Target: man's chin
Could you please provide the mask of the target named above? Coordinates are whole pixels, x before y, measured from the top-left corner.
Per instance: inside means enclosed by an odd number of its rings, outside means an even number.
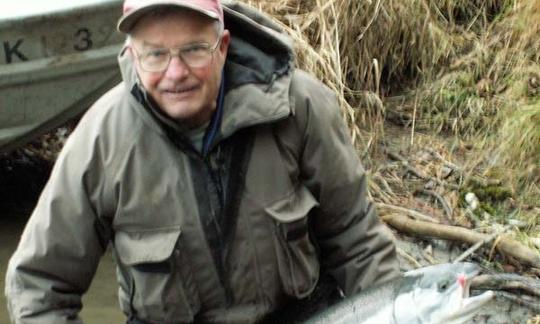
[[[181,107],[183,108],[176,107],[172,107],[166,110],[163,110],[166,115],[170,118],[181,124],[183,124],[187,127],[191,128],[196,127],[205,122],[200,120],[202,118],[200,111],[196,111],[190,107]]]
[[[181,105],[175,104],[177,105],[161,105],[161,110],[167,115],[171,118],[176,119],[183,119],[190,118],[193,114],[194,116],[193,110],[192,108],[186,105]]]

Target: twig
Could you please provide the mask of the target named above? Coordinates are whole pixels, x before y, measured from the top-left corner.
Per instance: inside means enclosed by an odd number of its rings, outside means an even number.
[[[468,249],[453,261],[453,263],[457,263],[462,261],[468,257],[476,251],[483,245],[490,242],[491,240],[495,238],[495,236],[492,237],[494,238],[491,238],[485,241],[480,241],[476,243]]]
[[[397,249],[396,247],[396,252],[403,257],[408,261],[416,268],[421,268],[422,266],[420,263],[409,254],[405,252],[405,251],[398,247]]]
[[[522,291],[534,296],[540,297],[540,280],[521,276],[516,274],[497,274],[493,275],[478,275],[471,279],[471,288],[476,289],[517,290]]]
[[[390,163],[387,163],[377,168],[377,170],[373,173],[382,173],[388,171],[395,171],[399,169],[400,167],[400,165],[398,163],[394,162]]]
[[[438,262],[430,255],[425,251],[421,251],[421,253],[422,257],[432,265],[438,264],[440,262]]]
[[[540,278],[540,269],[535,268],[532,268],[528,270],[535,275],[539,278]]]
[[[402,164],[407,170],[407,171],[411,173],[417,177],[423,180],[429,180],[430,177],[424,174],[420,171],[410,165],[409,161],[403,157],[399,154],[394,152],[387,151],[388,156],[393,159],[402,162]]]
[[[406,114],[389,109],[388,108],[385,112],[385,120],[393,123],[400,126],[409,127],[411,124],[410,116]]]
[[[386,151],[387,155],[394,160],[402,162],[408,163],[408,162],[404,157],[397,153],[387,150]]]
[[[392,200],[390,196],[382,189],[380,187],[376,181],[371,181],[370,184],[370,188],[369,192],[370,196],[375,196],[383,202],[386,203],[390,203]]]
[[[397,153],[389,151],[387,151],[388,156],[391,158],[402,162],[404,167],[408,170],[407,171],[419,178],[426,181],[433,181],[437,183],[438,185],[450,188],[454,190],[459,190],[459,186],[442,181],[439,179],[435,177],[428,176],[422,173],[422,172],[411,166],[407,160]]]
[[[481,223],[480,225],[481,221],[480,218],[476,215],[474,213],[468,206],[465,210],[465,213],[469,219],[474,225],[475,229],[476,228],[480,227]]]
[[[520,305],[528,307],[536,311],[540,312],[540,303],[536,300],[527,296],[521,295],[516,295],[511,293],[499,291],[498,291],[494,293],[496,296],[500,296]]]
[[[431,190],[423,189],[422,190],[418,191],[427,195],[430,195],[436,198],[442,206],[447,216],[447,219],[450,223],[452,220],[453,211],[448,203],[445,198],[436,192]]]
[[[461,168],[455,164],[444,159],[440,154],[440,153],[435,150],[431,148],[425,148],[426,152],[427,151],[433,156],[442,162],[447,167],[457,172],[461,172]]]
[[[444,163],[443,165],[451,169],[461,175],[463,175],[463,169],[459,166],[453,163],[446,160],[435,150],[431,148],[425,148],[425,150],[429,152],[434,157]],[[469,181],[473,181],[483,187],[486,187],[491,185],[496,186],[501,186],[501,180],[497,179],[485,179],[478,176],[472,175],[468,175]]]
[[[527,320],[527,324],[540,324],[540,315],[535,315],[535,316]]]
[[[377,207],[381,208],[385,208],[405,213],[409,215],[414,218],[419,219],[430,222],[437,223],[441,223],[436,219],[432,217],[421,213],[414,210],[409,209],[398,206],[382,203],[377,203]]]
[[[501,240],[503,236],[497,235],[494,243],[491,248],[489,253],[489,257],[488,259],[490,262],[493,258],[493,254],[494,256],[495,249]]]
[[[413,113],[413,119],[412,123],[411,132],[410,147],[412,148],[414,144],[414,138],[416,123],[416,117],[418,101],[418,94],[416,93],[415,97]]]
[[[303,25],[299,27],[302,32],[309,28],[313,22],[317,20],[323,12],[327,10],[330,6],[334,4],[334,1],[327,1],[324,5],[318,8],[317,12],[312,12],[312,14],[304,19]]]
[[[371,26],[377,17],[378,17],[379,11],[381,7],[381,2],[382,1],[378,0],[376,5],[374,14],[373,15],[368,23],[363,29],[362,33],[357,37],[356,41],[359,42],[364,36],[367,31]]]
[[[482,246],[490,242],[496,238],[498,236],[502,234],[497,232],[490,235],[483,240],[476,243],[459,256],[453,261],[453,263],[457,263],[462,261],[476,251]]]
[[[387,195],[390,195],[395,196],[395,194],[386,180],[379,174],[374,174],[373,177],[373,179],[378,181],[382,184],[383,188],[387,191]]]
[[[480,241],[484,241],[489,235],[476,232],[462,227],[439,224],[415,220],[403,215],[390,214],[381,216],[381,219],[398,230],[407,234],[423,237],[431,237],[474,244]],[[540,269],[540,256],[537,252],[510,238],[502,236],[496,248],[501,253],[512,256],[521,262]]]

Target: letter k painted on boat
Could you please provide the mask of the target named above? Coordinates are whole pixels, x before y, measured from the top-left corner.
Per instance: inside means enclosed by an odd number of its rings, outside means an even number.
[[[9,64],[13,62],[13,55],[17,56],[18,57],[20,61],[28,61],[28,58],[19,51],[19,46],[23,43],[23,39],[18,39],[16,43],[12,47],[9,42],[10,41],[5,41],[3,42],[5,57],[6,63]]]

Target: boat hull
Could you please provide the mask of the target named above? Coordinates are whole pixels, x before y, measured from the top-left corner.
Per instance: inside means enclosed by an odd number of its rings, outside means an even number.
[[[95,4],[42,14],[0,20],[0,40],[3,44],[3,52],[0,52],[0,152],[15,148],[84,112],[102,94],[120,81],[120,73],[118,69],[116,57],[122,46],[123,38],[115,29],[116,22],[121,13],[121,1],[102,1]]]

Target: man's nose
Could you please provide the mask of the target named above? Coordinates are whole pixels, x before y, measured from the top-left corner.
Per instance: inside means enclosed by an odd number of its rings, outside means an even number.
[[[189,67],[184,63],[180,57],[176,56],[172,56],[166,71],[165,77],[172,79],[181,79],[186,77],[189,73]]]

